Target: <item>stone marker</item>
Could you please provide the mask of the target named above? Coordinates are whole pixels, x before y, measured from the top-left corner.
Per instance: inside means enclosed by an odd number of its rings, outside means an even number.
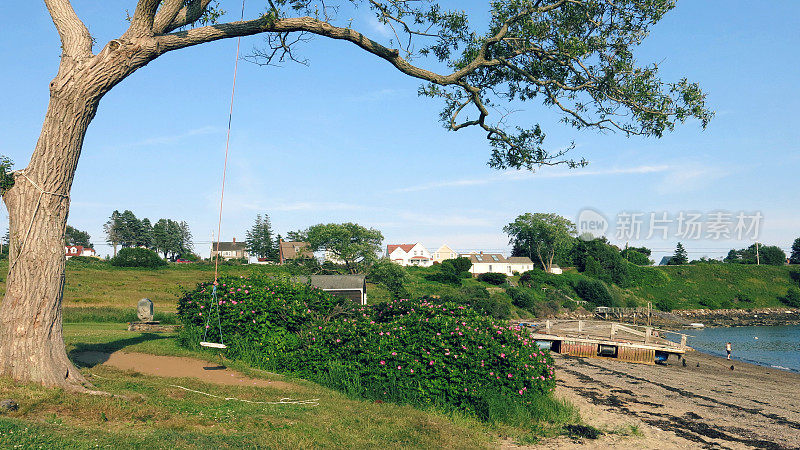
[[[8,399],[3,399],[5,400],[0,400],[0,413],[11,412],[15,411],[18,409],[18,405],[14,400]]]
[[[153,303],[150,299],[144,298],[138,302],[137,308],[137,312],[139,320],[143,322],[152,322],[154,316],[153,307]]]

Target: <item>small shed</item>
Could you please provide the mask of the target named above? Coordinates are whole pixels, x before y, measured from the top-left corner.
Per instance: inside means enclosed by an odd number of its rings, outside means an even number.
[[[365,275],[313,275],[309,276],[304,276],[296,277],[296,281],[300,282],[307,283],[333,295],[347,298],[362,305],[367,305],[366,280]]]

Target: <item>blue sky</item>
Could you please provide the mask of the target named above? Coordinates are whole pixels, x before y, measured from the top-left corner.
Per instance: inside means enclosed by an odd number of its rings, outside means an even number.
[[[800,102],[797,86],[800,3],[793,1],[762,2],[757,9],[747,1],[683,1],[657,25],[636,54],[641,63],[659,62],[666,81],[684,77],[701,83],[717,116],[705,131],[695,122],[688,122],[660,140],[568,128],[558,123],[559,115],[532,103],[513,117],[519,124],[542,123],[552,149],[575,143],[573,157],[585,157],[592,163],[585,169],[544,168],[534,173],[493,171],[486,164],[490,149],[478,130],[447,132],[437,121],[440,103],[415,95],[419,83],[353,46],[318,38],[299,49],[310,65],[287,64],[268,68],[240,62],[223,220],[223,239],[242,238],[257,213],[269,213],[276,231],[283,233],[318,223],[353,221],[382,230],[387,243],[420,242],[433,249],[445,242],[457,250],[507,250],[507,239],[501,228],[523,212],[555,212],[574,220],[584,207],[599,211],[611,221],[610,240],[625,245],[615,236],[613,219],[621,212],[667,212],[670,218],[682,211],[762,212],[759,241],[787,248],[800,233],[800,197],[797,192],[800,146],[796,117]],[[113,209],[130,209],[140,217],[187,220],[194,234],[198,253],[205,256],[216,224],[235,42],[229,39],[165,55],[125,80],[105,97],[87,136],[72,192],[71,225],[89,231],[100,254],[108,253],[101,227]],[[0,83],[5,87],[0,94],[0,152],[24,168],[36,142],[47,103],[47,85],[58,67],[59,41],[42,2],[17,2],[0,17]],[[101,46],[125,30],[124,8],[133,9],[135,2],[74,1],[75,8]],[[730,248],[750,245],[752,239],[714,241],[702,239],[683,242],[692,257],[720,256]],[[378,40],[386,33],[363,9],[354,16],[354,25]],[[667,239],[632,240],[630,244],[651,246],[660,255],[671,251],[678,239],[671,232]],[[257,36],[241,41],[244,55],[264,42]],[[480,13],[485,2],[471,1],[462,4]],[[226,10],[237,10],[236,2],[223,1]],[[251,17],[257,10],[257,3],[250,1]]]

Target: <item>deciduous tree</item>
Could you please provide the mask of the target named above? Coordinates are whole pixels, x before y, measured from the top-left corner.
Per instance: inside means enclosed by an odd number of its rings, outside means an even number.
[[[71,226],[67,225],[65,235],[65,245],[70,246],[82,246],[88,248],[92,248],[91,237],[88,232],[82,231],[75,228]]]
[[[790,264],[800,264],[800,238],[797,238],[793,243],[791,250],[791,254],[789,260]]]
[[[503,230],[510,238],[509,243],[522,251],[522,255],[527,256],[531,259],[538,262],[545,271],[549,271],[553,265],[556,254],[566,254],[575,240],[576,230],[575,225],[567,219],[556,214],[534,213],[526,213],[517,217],[515,221],[505,226]]]
[[[3,307],[0,311],[0,376],[80,390],[86,381],[67,359],[62,338],[61,311],[65,257],[62,247],[69,207],[69,195],[87,129],[98,111],[100,100],[124,79],[166,53],[222,39],[263,33],[267,37],[265,50],[254,56],[261,64],[296,58],[294,43],[316,36],[349,43],[423,83],[419,93],[440,99],[444,105],[441,117],[449,130],[480,127],[489,141],[491,167],[532,169],[542,165],[583,165],[586,161],[567,158],[563,151],[549,151],[544,144],[545,132],[535,123],[525,127],[508,126],[509,118],[489,116],[492,107],[537,100],[563,114],[564,122],[575,127],[614,130],[630,135],[659,136],[690,117],[697,117],[704,126],[711,117],[699,86],[684,79],[672,83],[660,80],[657,65],[637,66],[632,50],[647,36],[650,27],[674,6],[674,0],[501,0],[490,2],[486,30],[473,30],[465,12],[446,10],[434,1],[378,0],[271,0],[256,18],[216,24],[222,17],[215,0],[137,0],[124,33],[95,49],[95,40],[68,0],[44,0],[61,40],[61,58],[57,74],[49,84],[50,98],[39,138],[27,167],[10,175],[14,185],[3,183],[2,194],[9,213],[12,249]],[[351,26],[349,8],[360,7],[372,12],[380,22],[396,32],[396,37],[380,42]],[[120,20],[125,16],[126,6],[119,6]]]
[[[332,223],[330,224],[319,224],[308,228],[304,234],[311,247],[315,251],[325,250],[329,252],[343,263],[351,273],[358,273],[359,269],[366,265],[377,260],[377,254],[380,250],[384,238],[380,231],[371,228],[369,229],[354,223],[348,223],[338,224]]]

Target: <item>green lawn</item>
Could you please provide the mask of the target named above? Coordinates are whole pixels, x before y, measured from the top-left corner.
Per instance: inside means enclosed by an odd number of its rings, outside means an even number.
[[[18,411],[0,416],[0,448],[242,448],[378,447],[383,448],[481,448],[494,446],[497,435],[509,436],[521,441],[533,441],[543,433],[540,426],[516,428],[490,425],[465,416],[418,410],[411,407],[387,403],[380,404],[354,399],[307,381],[289,378],[243,367],[234,362],[225,363],[253,377],[284,381],[294,385],[291,396],[297,398],[320,398],[319,406],[258,405],[206,397],[168,386],[177,384],[223,397],[234,397],[258,401],[279,399],[288,395],[280,389],[213,385],[194,379],[171,379],[155,377],[99,366],[81,368],[98,389],[114,394],[113,398],[63,392],[32,385],[22,385],[0,377],[0,398],[13,398],[21,405]],[[65,341],[69,352],[88,350],[110,351],[117,350],[217,359],[214,355],[186,350],[177,346],[172,335],[128,332],[123,325],[107,323],[65,324]]]
[[[651,301],[655,304],[660,299],[675,299],[676,309],[715,308],[725,307],[742,309],[785,306],[780,302],[779,297],[785,296],[789,287],[797,285],[789,276],[789,272],[800,270],[797,266],[780,266],[725,264],[698,264],[679,266],[661,266],[650,269],[663,272],[666,276],[662,282],[641,284],[626,291],[644,301]]]

